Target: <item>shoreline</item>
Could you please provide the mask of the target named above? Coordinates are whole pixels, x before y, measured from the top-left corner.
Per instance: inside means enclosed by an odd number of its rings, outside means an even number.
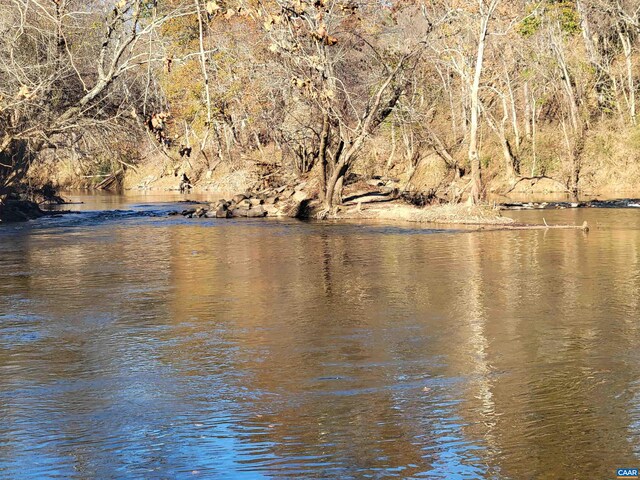
[[[500,211],[485,205],[472,206],[466,205],[436,205],[420,208],[409,205],[395,204],[389,204],[383,207],[378,206],[371,208],[361,209],[355,208],[330,217],[333,220],[382,220],[394,222],[410,222],[425,225],[438,225],[443,228],[463,227],[469,231],[523,230],[574,229],[585,231],[590,231],[587,221],[580,225],[562,224],[539,224],[518,222],[512,218],[500,215]]]
[[[589,225],[522,223],[500,213],[511,211],[550,209],[611,208],[640,208],[640,201],[635,199],[597,200],[577,202],[514,202],[473,206],[466,204],[444,204],[418,207],[397,199],[392,199],[372,203],[352,201],[337,207],[332,215],[323,214],[320,202],[302,190],[291,192],[289,198],[281,201],[276,197],[266,198],[263,193],[254,196],[236,195],[238,202],[227,202],[223,212],[215,213],[222,204],[198,200],[189,201],[189,194],[181,195],[182,200],[176,200],[176,204],[183,203],[198,207],[169,214],[191,217],[228,218],[238,217],[259,218],[297,218],[305,220],[324,219],[336,221],[347,220],[381,220],[391,222],[406,222],[420,224],[438,225],[445,228],[463,227],[470,230],[489,230],[574,229],[589,231]],[[26,221],[47,216],[56,216],[76,212],[72,210],[48,210],[33,202],[13,199],[7,201],[0,213],[0,224]],[[127,190],[123,195],[147,194],[158,195],[177,193],[171,190]],[[219,197],[223,193],[210,191],[194,191],[193,195]],[[81,190],[64,193],[91,194],[96,190]],[[240,207],[235,203],[242,203],[241,210],[232,210]],[[62,205],[72,205],[76,202],[68,202]]]
[[[587,232],[590,228],[586,222],[580,225],[570,224],[522,223],[501,214],[501,210],[486,204],[476,206],[464,204],[448,204],[419,207],[397,200],[364,204],[362,203],[338,206],[333,213],[328,213],[317,199],[310,199],[302,192],[298,192],[289,199],[281,202],[272,198],[265,200],[258,197],[235,196],[232,201],[220,200],[216,203],[191,201],[191,207],[180,211],[170,211],[169,216],[181,216],[192,219],[205,218],[296,218],[302,220],[332,221],[336,222],[354,220],[380,220],[399,223],[406,222],[424,225],[437,225],[445,229],[449,228],[453,230],[462,227],[469,230],[520,230],[575,229]]]

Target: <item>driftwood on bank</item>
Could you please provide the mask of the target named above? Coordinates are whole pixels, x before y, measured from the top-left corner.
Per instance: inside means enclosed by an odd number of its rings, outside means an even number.
[[[502,210],[540,210],[563,209],[590,208],[640,208],[640,199],[628,198],[630,199],[622,199],[600,200],[597,199],[577,202],[563,201],[526,202],[511,202],[498,204],[497,207]]]
[[[359,192],[352,195],[344,200],[342,206],[351,206],[360,204],[379,203],[389,202],[397,199],[397,194],[395,196],[393,191],[389,192]]]
[[[560,224],[556,225],[542,224],[520,224],[486,225],[478,225],[478,230],[539,230],[558,229],[581,230],[585,232],[589,231],[588,223],[585,221],[582,225]]]
[[[415,223],[426,223],[444,225],[449,225],[453,228],[462,227],[471,230],[533,230],[566,229],[588,231],[589,227],[585,221],[582,225],[560,224],[556,225],[550,225],[545,222],[541,224],[527,224],[515,222],[512,218],[502,216],[499,212],[488,206],[472,206],[457,204],[442,205],[419,208],[410,205],[395,203],[371,204],[366,208],[360,203],[357,207],[336,212],[333,219],[350,219],[404,221]]]
[[[98,184],[96,185],[96,189],[101,190],[111,190],[116,189],[120,184],[124,171],[125,170],[121,169],[116,172],[110,175]]]

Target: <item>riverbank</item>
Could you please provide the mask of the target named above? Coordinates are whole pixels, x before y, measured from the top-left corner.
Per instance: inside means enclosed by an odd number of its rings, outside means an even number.
[[[623,201],[601,201],[573,203],[565,202],[554,202],[469,205],[465,203],[453,204],[437,204],[420,207],[409,203],[405,199],[379,192],[373,192],[347,197],[342,205],[337,206],[330,212],[324,210],[322,203],[304,189],[305,183],[295,186],[270,189],[254,194],[227,195],[228,200],[221,198],[213,202],[205,201],[188,201],[189,197],[198,198],[204,194],[185,194],[182,202],[186,202],[180,210],[169,211],[168,215],[180,215],[189,219],[208,218],[226,219],[231,218],[290,218],[339,221],[366,220],[404,223],[437,224],[445,228],[460,228],[483,230],[507,229],[511,230],[560,228],[588,230],[588,225],[557,225],[533,223],[518,223],[512,218],[502,214],[506,210],[558,209],[571,208],[622,208],[640,205],[633,200]],[[20,222],[37,219],[44,216],[75,212],[42,210],[37,203],[23,200],[9,199],[0,211],[0,223]],[[176,196],[176,203],[180,197]]]
[[[548,224],[518,223],[513,218],[502,216],[498,208],[485,205],[474,206],[468,205],[437,205],[419,209],[411,206],[398,204],[391,204],[384,207],[374,207],[363,209],[350,210],[338,215],[338,219],[359,219],[405,221],[419,223],[428,223],[452,226],[462,226],[474,228],[481,230],[520,230],[543,229],[576,229],[586,231],[590,230],[587,221],[580,225],[562,224]]]
[[[291,158],[273,145],[257,150],[237,151],[223,160],[194,152],[192,158],[179,157],[176,151],[162,149],[154,143],[138,145],[137,154],[128,159],[126,167],[119,163],[113,168],[87,161],[76,162],[71,159],[45,158],[30,169],[28,179],[34,185],[50,182],[59,189],[93,189],[111,175],[117,180],[107,186],[114,190],[165,191],[178,191],[183,174],[187,174],[194,192],[245,192],[257,184],[266,183],[272,185],[294,182],[298,177]],[[636,128],[621,128],[617,125],[606,125],[605,128],[590,130],[585,147],[581,176],[578,186],[583,199],[602,198],[640,198],[640,169],[634,159],[640,137]],[[558,147],[555,129],[546,143],[538,145],[536,169],[529,162],[522,151],[520,175],[515,179],[506,178],[499,161],[503,150],[490,142],[485,145],[487,158],[495,159],[496,163],[483,168],[484,188],[488,201],[500,203],[512,201],[531,202],[550,200],[556,201],[569,196],[566,162]],[[393,181],[398,188],[412,191],[441,194],[448,190],[467,195],[469,182],[468,171],[462,170],[462,178],[454,179],[453,172],[436,153],[427,150],[414,171],[398,159],[392,160],[393,152],[388,152],[389,142],[385,140],[362,152],[361,158],[350,171],[350,176],[372,181],[382,177]],[[466,161],[462,156],[455,159],[463,167]],[[315,169],[307,175],[317,176],[317,165]]]
[[[366,219],[397,220],[418,223],[432,223],[466,225],[510,225],[515,223],[514,219],[500,215],[500,210],[488,205],[478,205],[478,206],[459,204],[434,205],[421,208],[397,202],[393,202],[384,205],[376,204],[364,205],[360,204],[338,212],[334,217],[338,219]]]
[[[460,228],[483,230],[492,229],[538,229],[559,228],[589,230],[586,225],[556,225],[516,222],[513,218],[503,215],[502,210],[586,207],[595,206],[594,202],[571,203],[567,202],[549,202],[470,205],[466,203],[444,203],[436,198],[433,204],[419,206],[414,203],[422,197],[397,195],[397,190],[385,186],[362,183],[345,189],[345,197],[341,205],[327,211],[317,197],[316,186],[313,181],[303,181],[275,188],[260,188],[248,191],[244,194],[224,195],[231,200],[219,198],[215,201],[188,201],[205,195],[205,192],[189,192],[175,197],[177,201],[188,202],[179,210],[168,211],[168,215],[180,215],[189,219],[208,218],[224,219],[233,218],[290,218],[339,221],[362,220],[425,224],[437,224],[447,228]],[[37,203],[10,198],[0,210],[0,223],[20,222],[66,212],[42,210]],[[613,202],[612,206],[623,204]],[[386,183],[378,179],[376,183]],[[132,190],[132,194],[141,190]]]
[[[509,217],[503,216],[500,209],[494,206],[483,205],[450,204],[419,207],[398,200],[394,200],[381,204],[367,204],[359,203],[354,206],[339,206],[332,212],[327,212],[318,200],[307,198],[306,192],[300,191],[282,200],[278,196],[266,198],[237,195],[230,200],[221,199],[214,203],[194,202],[180,211],[174,210],[168,213],[169,216],[182,216],[190,219],[269,218],[296,218],[306,220],[331,220],[336,221],[363,220],[378,220],[401,223],[436,224],[444,228],[461,228],[476,230],[521,230],[544,229],[578,229],[586,232],[590,229],[586,222],[579,225],[572,224],[520,223]]]

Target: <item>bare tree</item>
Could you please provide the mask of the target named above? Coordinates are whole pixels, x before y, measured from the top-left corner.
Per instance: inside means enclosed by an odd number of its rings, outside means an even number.
[[[473,77],[470,90],[471,115],[469,129],[469,147],[468,152],[469,162],[471,166],[471,192],[470,199],[474,204],[479,202],[483,191],[481,165],[478,149],[479,133],[479,125],[480,103],[479,96],[487,37],[489,33],[489,25],[500,0],[478,0],[480,23]]]
[[[157,14],[156,2],[149,0],[120,0],[113,7],[100,2],[84,2],[77,0],[0,0],[3,15],[0,21],[0,135],[0,198],[4,197],[12,186],[22,178],[31,162],[43,149],[56,146],[65,135],[93,128],[98,129],[115,120],[134,121],[136,102],[136,72],[140,66],[162,61],[162,55],[139,47],[143,41],[169,19],[190,13],[182,7],[168,8]],[[104,23],[101,36],[94,25]]]

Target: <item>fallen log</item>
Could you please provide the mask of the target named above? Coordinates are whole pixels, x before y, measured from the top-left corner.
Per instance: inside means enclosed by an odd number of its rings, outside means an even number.
[[[537,230],[560,229],[568,229],[581,230],[585,232],[589,231],[588,223],[586,221],[581,225],[571,225],[567,224],[551,225],[545,223],[543,224],[518,224],[520,223],[512,224],[490,225],[476,225],[479,230]]]
[[[342,206],[351,206],[360,204],[379,203],[388,202],[396,200],[397,198],[393,191],[387,192],[371,191],[373,192],[361,192],[355,193],[343,200]]]
[[[110,175],[105,179],[96,185],[96,189],[103,190],[111,190],[115,188],[113,187],[118,187],[123,173],[125,172],[121,169],[116,172]]]
[[[445,224],[464,227],[469,230],[476,231],[511,230],[533,230],[568,229],[588,231],[589,227],[586,221],[581,225],[569,225],[565,224],[549,225],[543,220],[544,224],[528,224],[516,222],[511,218],[496,215],[494,210],[486,206],[442,205],[420,208],[407,205],[390,203],[382,204],[378,203],[366,209],[359,205],[348,210],[336,212],[332,217],[338,219],[370,219],[414,222],[418,223]]]

